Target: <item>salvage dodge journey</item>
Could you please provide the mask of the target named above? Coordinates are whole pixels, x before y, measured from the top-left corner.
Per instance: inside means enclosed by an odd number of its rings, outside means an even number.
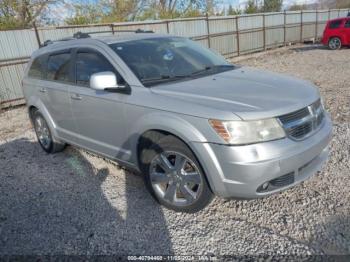
[[[146,186],[156,201],[170,209],[181,212],[196,212],[208,205],[214,195],[224,198],[250,199],[264,197],[291,187],[305,180],[320,170],[328,156],[328,144],[331,138],[332,124],[328,114],[325,110],[318,89],[311,83],[282,75],[231,64],[215,52],[187,38],[152,33],[147,31],[138,30],[113,36],[92,36],[79,32],[72,37],[56,41],[48,41],[32,55],[23,80],[23,88],[31,120],[41,147],[48,153],[63,151],[66,144],[76,146],[113,160],[125,167],[143,175]]]

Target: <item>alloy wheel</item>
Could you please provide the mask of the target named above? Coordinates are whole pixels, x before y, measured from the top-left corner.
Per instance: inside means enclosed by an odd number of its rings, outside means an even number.
[[[333,50],[339,49],[341,46],[341,42],[339,38],[332,38],[329,43],[329,47]]]
[[[189,206],[197,200],[203,189],[203,179],[198,168],[193,161],[184,155],[178,152],[165,151],[155,156],[151,162],[150,167],[150,177],[152,186],[156,195],[160,198],[172,205],[179,206]]]
[[[43,118],[42,116],[38,115],[35,119],[34,124],[35,130],[39,141],[42,146],[46,149],[48,149],[50,146],[52,142],[52,140],[50,132],[48,126],[46,122]]]

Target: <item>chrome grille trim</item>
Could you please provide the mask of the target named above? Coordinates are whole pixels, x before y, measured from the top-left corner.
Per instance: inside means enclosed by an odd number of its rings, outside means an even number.
[[[322,105],[320,99],[312,104],[306,107],[288,114],[280,116],[278,118],[282,125],[287,135],[291,138],[295,140],[302,140],[310,136],[316,132],[322,126],[324,118],[324,110]]]

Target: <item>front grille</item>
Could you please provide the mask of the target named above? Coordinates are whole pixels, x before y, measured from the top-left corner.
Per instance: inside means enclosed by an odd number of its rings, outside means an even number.
[[[290,129],[289,134],[290,135],[297,138],[302,137],[308,134],[312,131],[312,123],[308,122],[307,123],[299,125],[296,126]]]
[[[309,111],[307,107],[306,107],[299,110],[289,114],[284,115],[279,117],[280,121],[284,124],[290,122],[303,118],[309,115]]]
[[[280,122],[282,123],[285,130],[289,137],[294,138],[292,139],[300,140],[310,135],[314,132],[320,127],[323,122],[324,118],[324,112],[323,107],[319,99],[317,101],[309,106],[288,114],[283,115],[279,117]]]

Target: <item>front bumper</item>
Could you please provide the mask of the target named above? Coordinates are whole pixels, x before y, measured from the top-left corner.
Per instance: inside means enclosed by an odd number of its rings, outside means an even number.
[[[242,146],[231,146],[207,143],[201,143],[193,142],[191,146],[198,157],[205,172],[212,190],[216,195],[226,198],[241,198],[246,199],[263,197],[289,188],[307,179],[321,169],[328,156],[328,144],[331,138],[332,128],[332,124],[330,118],[326,116],[324,125],[318,132],[302,141],[294,141],[288,138],[268,142]],[[271,182],[266,190],[262,190],[262,185],[267,182]]]

